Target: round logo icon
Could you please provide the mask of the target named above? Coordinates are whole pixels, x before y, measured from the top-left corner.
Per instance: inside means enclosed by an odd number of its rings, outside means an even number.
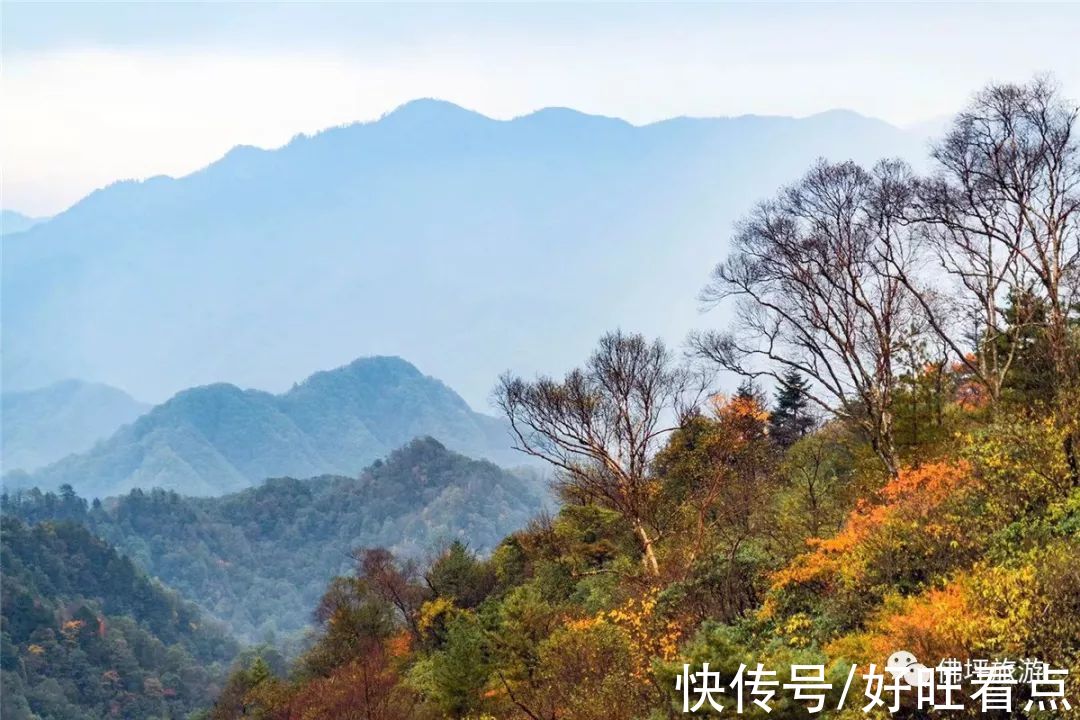
[[[894,653],[888,658],[885,669],[897,679],[902,678],[909,685],[914,687],[928,685],[932,680],[932,670],[919,662],[913,653],[901,650]]]

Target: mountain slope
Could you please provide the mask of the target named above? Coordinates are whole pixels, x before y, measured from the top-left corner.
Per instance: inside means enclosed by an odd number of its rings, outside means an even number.
[[[0,212],[0,235],[7,236],[26,230],[44,220],[44,218],[39,218],[31,217],[15,211],[5,209]]]
[[[806,117],[679,118],[642,127],[564,109],[548,109],[509,121],[496,121],[447,103],[428,100],[408,104],[378,120],[299,137],[276,151],[239,146],[212,165],[186,177],[115,183],[4,244],[2,296],[5,387],[23,389],[64,377],[92,377],[123,386],[140,397],[163,399],[182,388],[220,381],[281,391],[294,379],[365,354],[406,356],[456,387],[476,408],[484,405],[497,375],[510,366],[525,372],[567,367],[605,330],[622,325],[678,342],[696,321],[697,293],[722,253],[734,219],[820,156],[873,160],[883,155],[923,156],[922,137],[846,111]]]
[[[128,560],[76,523],[26,525],[12,516],[2,518],[3,616],[0,656],[3,689],[0,713],[7,720],[77,720],[108,717],[127,718],[182,718],[214,699],[225,668],[238,649],[237,644],[204,619],[193,605],[181,601],[148,579]]]
[[[186,390],[153,409],[89,451],[69,457],[33,473],[5,475],[5,486],[56,488],[68,483],[86,497],[104,497],[126,493],[135,488],[163,488],[194,496],[218,495],[246,488],[273,476],[307,477],[324,474],[354,475],[370,462],[418,436],[431,435],[456,450],[509,463],[520,463],[522,457],[510,450],[507,432],[499,420],[473,412],[455,392],[398,357],[363,358],[336,370],[317,373],[282,395],[218,384]]]
[[[87,510],[85,501],[32,491],[9,496],[5,509],[30,521],[58,518],[78,520],[132,556],[142,566],[225,622],[235,633],[259,641],[269,633],[291,633],[305,627],[327,580],[351,567],[350,550],[362,546],[386,546],[405,556],[420,557],[440,542],[461,538],[480,551],[492,548],[504,534],[521,527],[547,503],[546,492],[537,480],[511,474],[488,462],[472,460],[449,451],[431,437],[416,440],[370,466],[357,478],[328,476],[306,480],[279,478],[241,492],[216,498],[189,498],[165,491],[143,492],[138,490]]]
[[[106,385],[68,379],[40,389],[21,392],[6,392],[0,395],[0,434],[0,465],[4,472],[16,469],[33,470],[60,459],[69,454],[88,450],[98,441],[109,436],[121,426],[130,422],[150,407],[135,400],[121,390]]]

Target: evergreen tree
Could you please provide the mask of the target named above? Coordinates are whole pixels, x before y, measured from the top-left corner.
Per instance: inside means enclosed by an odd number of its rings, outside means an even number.
[[[1039,297],[1029,288],[1011,291],[1004,313],[1004,320],[1013,332],[996,337],[996,352],[1005,359],[1011,357],[1010,371],[1003,386],[1011,399],[1023,405],[1032,402],[1049,402],[1053,397],[1057,382],[1051,357],[1046,322],[1047,312],[1045,300]]]
[[[783,448],[789,447],[811,430],[815,421],[809,409],[808,383],[797,370],[789,369],[782,377],[776,396],[776,403],[770,417],[770,433],[777,445]]]
[[[735,397],[742,400],[752,401],[763,407],[765,406],[765,398],[763,393],[754,381],[749,379],[746,379],[741,382],[736,391]]]

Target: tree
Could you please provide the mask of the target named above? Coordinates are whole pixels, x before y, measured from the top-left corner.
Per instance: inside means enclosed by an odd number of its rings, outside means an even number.
[[[552,707],[550,717],[556,720],[605,720],[613,716],[613,708],[618,708],[624,717],[644,717],[648,713],[650,696],[647,682],[633,675],[630,669],[635,665],[634,647],[625,631],[611,623],[586,620],[573,626],[560,628],[540,644],[538,651],[539,658],[537,672],[543,693]]]
[[[430,567],[424,574],[425,581],[436,596],[452,600],[459,608],[475,608],[492,590],[497,580],[492,568],[478,559],[462,541],[455,540],[433,560]]]
[[[331,581],[314,614],[314,618],[324,632],[321,641],[304,656],[303,663],[306,672],[315,675],[326,675],[334,668],[361,657],[391,636],[396,630],[394,606],[380,597],[363,578],[336,577]]]
[[[790,368],[781,375],[774,407],[770,415],[769,422],[770,434],[775,443],[780,447],[786,449],[810,432],[814,425],[815,420],[810,411],[810,401],[808,397],[810,386],[802,375],[796,369]]]
[[[1069,338],[1069,315],[1080,298],[1080,146],[1075,131],[1080,108],[1064,100],[1049,81],[1041,79],[1025,85],[1002,84],[986,87],[958,118],[951,132],[934,155],[951,174],[955,187],[964,192],[948,195],[949,208],[969,220],[962,229],[999,245],[1002,251],[1015,257],[1046,303],[1046,324],[1051,355],[1058,377],[1064,380],[1074,377],[1077,359]]]
[[[400,618],[405,624],[415,640],[419,641],[421,634],[417,625],[420,608],[430,595],[429,590],[420,582],[419,573],[415,561],[407,560],[399,564],[390,551],[383,548],[367,548],[354,551],[353,556],[357,563],[357,575],[377,597],[394,608]]]
[[[694,417],[671,435],[668,443],[655,460],[656,473],[664,478],[664,494],[669,504],[683,508],[683,527],[679,534],[681,578],[679,585],[681,611],[698,614],[699,621],[712,616],[729,621],[756,605],[759,570],[752,558],[755,546],[775,531],[776,517],[773,508],[780,487],[776,451],[767,434],[768,416],[755,392],[740,392],[730,399],[716,398],[711,413]]]
[[[1004,382],[1003,390],[1012,395],[1022,404],[1051,402],[1055,399],[1056,385],[1056,373],[1047,335],[1046,304],[1038,295],[1027,288],[1019,288],[1010,292],[1004,312],[1004,320],[1011,329],[1009,333],[996,337],[1000,352],[1015,358],[1014,366]]]
[[[801,180],[760,205],[739,226],[733,242],[734,252],[717,266],[702,298],[713,305],[731,297],[738,300],[736,331],[724,333],[709,332],[691,337],[698,354],[746,377],[770,377],[779,382],[787,370],[795,370],[813,380],[804,397],[831,413],[856,422],[867,434],[873,449],[891,474],[898,472],[891,408],[898,350],[922,332],[917,304],[894,270],[913,265],[915,246],[898,210],[909,202],[908,170],[899,162],[881,162],[870,172],[852,162],[830,164],[820,160]]]
[[[641,543],[643,561],[650,574],[659,575],[660,569],[653,546],[665,529],[664,517],[672,510],[657,503],[659,484],[649,473],[652,457],[665,436],[688,415],[697,398],[691,372],[675,365],[670,353],[660,341],[649,342],[641,335],[616,332],[604,335],[584,367],[569,372],[561,382],[544,376],[530,382],[508,374],[503,376],[495,392],[496,401],[509,420],[518,449],[549,462],[558,469],[557,486],[564,499],[595,504],[617,511],[631,524]]]
[[[740,384],[736,390],[735,399],[744,403],[751,403],[755,405],[760,409],[765,407],[766,403],[766,399],[764,394],[758,386],[752,379],[746,378]]]
[[[448,622],[446,639],[442,647],[428,658],[425,670],[427,686],[423,688],[446,715],[455,718],[475,717],[472,712],[479,709],[484,701],[484,690],[491,672],[483,629],[472,613],[459,613]]]
[[[1015,340],[1031,324],[1045,325],[1051,362],[1060,379],[1072,378],[1076,372],[1075,351],[1069,338],[1068,316],[1080,290],[1080,169],[1075,127],[1078,109],[1062,100],[1050,82],[1040,79],[1026,85],[996,84],[978,93],[932,152],[937,167],[934,176],[916,182],[914,203],[907,211],[941,267],[954,282],[949,303],[937,303],[938,293],[917,286],[913,276],[898,267],[897,275],[914,291],[936,333],[996,401],[1017,361]],[[1012,294],[1035,291],[1046,304],[1045,318],[1015,314],[1007,320],[1005,303]],[[957,334],[957,322],[969,323],[969,333]]]

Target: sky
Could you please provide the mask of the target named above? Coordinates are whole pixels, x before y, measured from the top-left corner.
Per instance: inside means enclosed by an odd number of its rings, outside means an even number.
[[[931,122],[954,113],[977,88],[991,81],[1022,81],[1038,73],[1051,73],[1068,96],[1080,98],[1080,5],[1000,4],[685,5],[553,4],[472,5],[203,3],[0,4],[2,207],[34,216],[55,215],[93,190],[117,180],[189,173],[210,163],[236,144],[278,147],[297,134],[377,117],[418,96],[442,98],[496,118],[510,118],[547,106],[561,106],[646,123],[675,116],[806,115],[842,107],[902,125]]]

